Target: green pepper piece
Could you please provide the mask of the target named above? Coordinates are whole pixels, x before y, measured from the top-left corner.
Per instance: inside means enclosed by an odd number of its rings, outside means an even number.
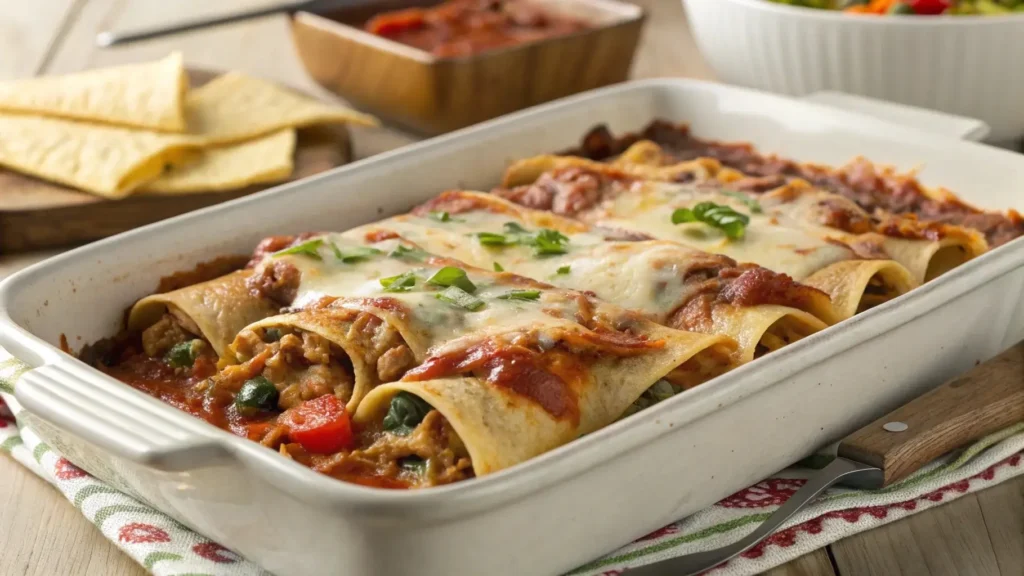
[[[262,411],[267,411],[276,408],[279,397],[279,393],[275,385],[263,376],[257,376],[245,382],[235,397],[234,403],[239,413],[246,416],[250,416]]]
[[[192,367],[202,348],[203,344],[201,340],[195,339],[176,344],[165,354],[165,359],[170,366],[176,368]]]
[[[889,14],[900,15],[912,15],[917,14],[910,5],[902,2],[897,2],[890,7],[888,11]]]

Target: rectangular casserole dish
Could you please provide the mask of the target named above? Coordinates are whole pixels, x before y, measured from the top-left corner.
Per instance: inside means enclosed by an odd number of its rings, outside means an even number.
[[[1024,239],[1008,243],[912,292],[552,452],[502,472],[455,485],[407,493],[377,490],[339,482],[286,460],[256,444],[217,429],[127,387],[58,350],[62,333],[73,349],[116,332],[127,305],[152,291],[160,277],[223,254],[246,253],[266,234],[346,228],[404,210],[446,188],[490,188],[510,160],[570,146],[596,122],[606,121],[614,131],[635,130],[654,117],[690,122],[696,135],[707,138],[751,141],[761,149],[806,161],[840,164],[859,154],[906,169],[921,165],[924,183],[945,185],[981,207],[1024,209],[1024,156],[903,128],[864,116],[733,87],[683,80],[656,80],[624,84],[556,102],[360,162],[311,179],[143,228],[64,254],[15,275],[0,284],[0,344],[36,368],[24,376],[15,393],[41,437],[83,468],[282,576],[332,574],[555,574],[564,572],[703,507],[778,470],[975,363],[989,358],[1024,337]]]

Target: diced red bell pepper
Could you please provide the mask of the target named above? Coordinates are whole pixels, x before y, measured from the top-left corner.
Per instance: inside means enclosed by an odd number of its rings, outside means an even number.
[[[350,419],[343,405],[332,395],[326,395],[303,403],[297,407],[291,409],[282,414],[280,421],[289,427],[289,437],[310,453],[325,454],[334,453],[352,446],[353,434]]]
[[[943,13],[950,8],[951,4],[948,0],[909,0],[909,4],[916,14],[923,15],[938,15]]]

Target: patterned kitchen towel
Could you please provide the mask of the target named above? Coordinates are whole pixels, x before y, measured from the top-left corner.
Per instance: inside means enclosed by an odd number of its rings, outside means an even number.
[[[985,438],[964,450],[936,461],[902,482],[879,491],[861,491],[834,487],[794,517],[780,530],[744,554],[711,572],[712,576],[740,576],[758,574],[835,541],[992,486],[1024,473],[1024,423]],[[10,395],[17,379],[28,368],[0,349],[0,452],[5,452],[57,487],[109,540],[157,576],[222,576],[261,575],[267,573],[240,556],[188,529],[169,517],[90,476],[41,441],[30,428],[17,424],[20,407]],[[803,484],[812,470],[791,468],[729,497],[685,519],[654,532],[606,556],[572,571],[572,576],[619,575],[627,568],[693,552],[712,549],[737,540],[754,529]]]

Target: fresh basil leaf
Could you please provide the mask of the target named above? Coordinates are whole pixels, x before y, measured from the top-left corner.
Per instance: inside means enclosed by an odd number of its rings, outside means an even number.
[[[539,299],[541,293],[540,290],[534,290],[516,289],[508,292],[497,297],[498,299],[509,300],[535,300]]]
[[[475,311],[479,310],[485,306],[484,301],[455,286],[451,286],[440,292],[435,294],[435,298],[470,311]]]
[[[369,247],[358,246],[348,249],[344,252],[340,250],[335,245],[335,256],[344,263],[350,264],[366,260],[371,257],[382,253],[380,250]]]
[[[402,436],[408,436],[433,408],[427,402],[415,395],[402,390],[391,399],[388,411],[383,420],[383,430]]]
[[[323,239],[318,238],[275,252],[272,256],[295,255],[305,255],[321,260],[323,260],[318,251],[324,243]]]
[[[495,261],[493,264],[494,271],[499,272],[503,272],[504,268],[499,263]]]
[[[571,269],[570,265],[564,265],[566,266],[562,266],[557,269],[556,274],[561,275],[566,275],[570,273]]]
[[[741,192],[728,190],[722,190],[721,193],[726,196],[733,198],[741,202],[751,210],[751,213],[759,214],[763,212],[763,211],[760,205],[756,200]]]
[[[418,261],[422,261],[429,255],[425,252],[416,248],[409,248],[403,245],[399,245],[387,255],[390,257]]]
[[[445,287],[457,287],[468,293],[474,293],[476,288],[463,269],[450,266],[446,266],[439,270],[427,280],[428,283]]]
[[[749,223],[749,217],[734,210],[730,207],[716,204],[711,202],[702,202],[691,208],[680,208],[674,211],[671,217],[673,224],[678,224],[692,222],[701,222],[721,230],[731,239],[741,239],[744,235],[746,227]]]
[[[386,278],[382,278],[378,281],[383,287],[385,292],[407,292],[416,284],[417,278],[412,272],[406,272],[402,274]]]

